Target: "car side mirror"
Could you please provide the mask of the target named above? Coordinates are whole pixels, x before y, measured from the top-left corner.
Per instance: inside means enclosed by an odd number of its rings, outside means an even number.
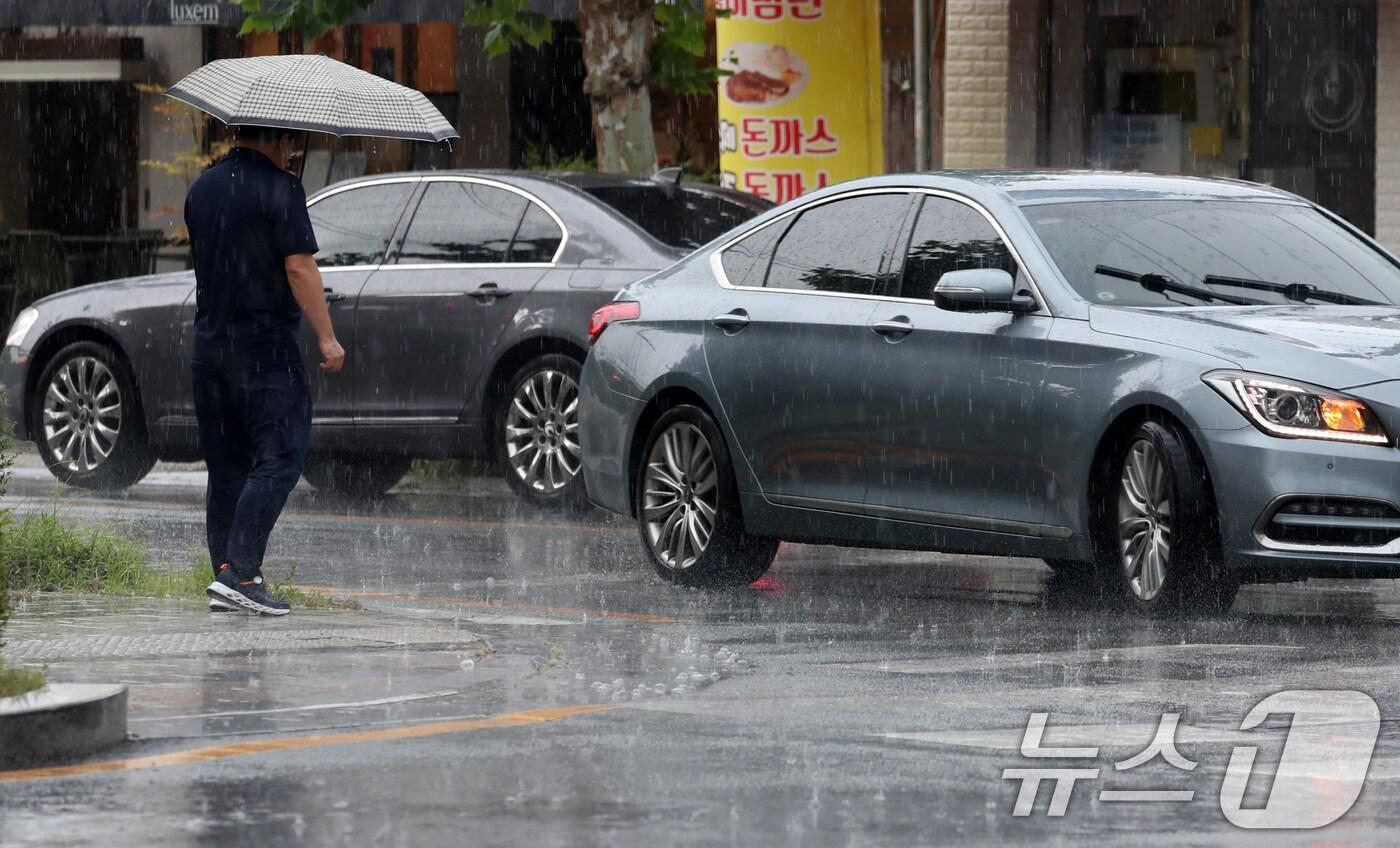
[[[1018,293],[1015,281],[1011,274],[1002,269],[986,268],[954,271],[945,274],[940,278],[933,291],[934,302],[940,307],[952,311],[997,311],[1019,313],[1035,312],[1039,307],[1038,302],[1028,294]]]

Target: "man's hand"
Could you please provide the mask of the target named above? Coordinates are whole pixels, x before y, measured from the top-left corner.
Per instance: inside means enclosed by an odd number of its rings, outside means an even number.
[[[312,255],[308,253],[288,256],[285,260],[285,268],[293,294],[318,340],[318,345],[323,361],[320,367],[322,371],[333,374],[342,370],[346,354],[336,337],[329,314],[324,286],[319,270]]]
[[[319,340],[319,348],[323,361],[320,366],[321,370],[328,373],[337,373],[342,370],[346,353],[335,336]]]

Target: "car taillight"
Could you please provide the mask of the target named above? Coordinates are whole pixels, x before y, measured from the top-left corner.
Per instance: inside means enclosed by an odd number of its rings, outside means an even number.
[[[595,311],[591,317],[589,327],[589,342],[590,346],[596,343],[599,338],[609,325],[614,322],[639,319],[640,315],[640,303],[628,301],[615,301]]]

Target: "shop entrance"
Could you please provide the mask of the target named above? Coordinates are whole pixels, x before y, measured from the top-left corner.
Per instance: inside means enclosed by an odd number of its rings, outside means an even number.
[[[1283,0],[1257,0],[1253,10],[1251,32],[1249,177],[1296,192],[1327,207],[1368,232],[1375,231],[1376,11],[1374,3],[1305,4]]]

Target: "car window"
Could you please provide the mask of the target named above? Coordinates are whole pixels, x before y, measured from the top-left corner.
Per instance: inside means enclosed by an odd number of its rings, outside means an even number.
[[[785,230],[785,222],[780,221],[765,227],[729,247],[723,252],[721,260],[725,276],[732,286],[762,287],[768,267],[768,262],[774,245]]]
[[[403,209],[415,186],[413,182],[400,182],[354,188],[331,195],[310,205],[308,211],[320,249],[315,258],[321,267],[336,267],[377,264],[382,261]]]
[[[768,288],[866,294],[875,291],[886,246],[895,230],[900,227],[908,202],[908,195],[896,193],[865,195],[822,204],[801,213],[782,238],[775,251],[766,282]]]
[[[742,202],[720,195],[683,186],[678,190],[659,184],[645,183],[628,185],[585,186],[585,191],[624,216],[662,243],[672,247],[693,249],[708,243],[733,228],[751,219],[768,207],[767,203],[756,198]]]
[[[1295,203],[1210,200],[1129,200],[1051,204],[1025,207],[1024,213],[1068,282],[1088,301],[1107,305],[1146,307],[1210,307],[1241,299],[1256,303],[1324,302],[1352,298],[1375,303],[1400,304],[1400,269],[1378,250],[1313,208]],[[1132,275],[1153,274],[1175,284],[1175,288],[1147,287],[1136,281],[1102,273],[1101,267]],[[1321,298],[1302,294],[1316,288]]]
[[[553,261],[554,257],[563,238],[563,233],[554,219],[537,204],[531,202],[509,248],[509,261],[514,263],[527,262],[537,263]]]
[[[505,263],[508,259],[509,247],[528,204],[525,198],[513,192],[483,184],[451,181],[439,181],[428,184],[396,259],[403,264],[446,263]]]
[[[931,300],[934,287],[944,274],[954,271],[989,268],[1005,270],[1014,277],[1018,271],[1015,260],[993,226],[976,210],[967,204],[944,197],[930,196],[925,198],[916,221],[904,266],[901,289],[901,297]]]

